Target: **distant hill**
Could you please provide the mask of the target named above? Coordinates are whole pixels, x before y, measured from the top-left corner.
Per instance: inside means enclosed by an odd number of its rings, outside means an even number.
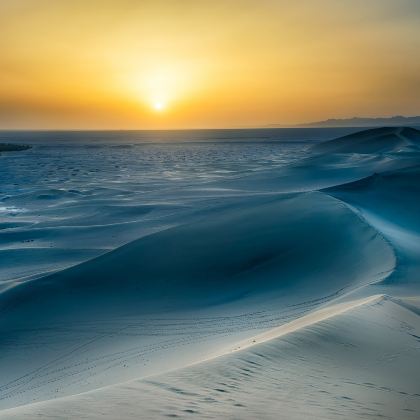
[[[378,118],[365,118],[355,117],[347,119],[330,119],[322,121],[300,124],[296,127],[364,127],[392,126],[416,126],[420,125],[420,116],[404,117],[406,116],[392,116],[394,117]]]
[[[19,151],[26,150],[31,148],[31,146],[27,145],[12,144],[0,143],[0,152],[17,151]]]

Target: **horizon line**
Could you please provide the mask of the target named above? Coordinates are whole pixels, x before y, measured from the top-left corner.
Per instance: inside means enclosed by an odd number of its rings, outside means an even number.
[[[420,126],[420,122],[417,124],[410,124],[406,125],[402,124],[398,125],[369,125],[327,126],[266,126],[244,127],[223,127],[201,128],[176,128],[162,129],[126,128],[117,129],[109,128],[31,128],[0,128],[0,133],[11,132],[140,132],[138,131],[147,132],[194,131],[238,130],[270,130],[293,129],[309,130],[310,129],[358,129],[362,130],[375,128],[396,127],[414,127],[416,128]]]
[[[189,128],[185,127],[179,128],[95,128],[53,128],[49,127],[35,128],[21,128],[19,127],[5,128],[0,127],[0,132],[23,131],[49,132],[72,131],[76,132],[87,131],[112,131],[116,132],[127,131],[171,131],[228,130],[267,129],[291,129],[298,128],[303,129],[308,128],[372,128],[382,126],[386,126],[386,121],[383,121],[384,125],[375,124],[378,120],[387,120],[391,121],[398,118],[410,120],[419,118],[419,122],[414,124],[415,126],[420,125],[420,115],[412,115],[408,116],[399,114],[395,114],[390,116],[374,117],[367,117],[355,116],[343,118],[336,118],[332,117],[322,120],[290,124],[280,123],[269,123],[262,125],[215,127],[201,127]],[[334,121],[345,123],[348,121],[349,125],[329,125],[327,124]],[[362,125],[350,124],[356,120],[365,120]],[[372,121],[372,125],[367,124],[370,119]]]

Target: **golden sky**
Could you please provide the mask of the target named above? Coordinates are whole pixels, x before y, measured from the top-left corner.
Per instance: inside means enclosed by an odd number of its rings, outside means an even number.
[[[0,0],[0,128],[140,129],[248,127],[278,123],[291,124],[308,121],[356,116],[388,116],[397,114],[412,115],[420,114],[420,1],[416,0],[223,0],[136,0]]]

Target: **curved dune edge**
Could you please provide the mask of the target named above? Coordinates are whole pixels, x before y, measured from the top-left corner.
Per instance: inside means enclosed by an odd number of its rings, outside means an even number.
[[[285,419],[289,420],[326,419],[334,420],[344,418],[363,420],[367,418],[385,418],[403,420],[417,420],[420,409],[418,342],[420,336],[419,299],[411,297],[399,300],[385,295],[368,298],[357,300],[334,306],[337,310],[333,316],[322,315],[319,320],[301,326],[288,333],[205,362],[144,379],[132,381],[73,396],[28,405],[0,412],[0,418],[20,420],[38,418],[82,418],[86,420],[104,419],[108,420],[138,418],[198,418]],[[410,308],[404,307],[408,300]]]
[[[243,350],[255,345],[263,343],[297,331],[301,329],[339,315],[343,314],[348,311],[356,308],[360,306],[370,304],[384,299],[385,295],[379,294],[364,298],[335,304],[320,309],[302,317],[268,331],[260,334],[252,338],[239,343],[235,347],[230,350],[230,352],[234,352]]]
[[[18,415],[22,411],[30,413],[32,409],[38,409],[47,408],[51,406],[56,406],[65,401],[73,401],[80,397],[102,392],[106,390],[112,392],[112,389],[135,382],[149,380],[155,377],[201,365],[227,355],[234,353],[240,352],[263,343],[280,338],[289,334],[295,333],[307,327],[335,317],[362,306],[379,302],[386,298],[382,293],[364,298],[336,304],[330,305],[283,325],[249,339],[239,342],[234,347],[228,348],[207,358],[179,368],[156,375],[131,380],[127,382],[118,383],[98,388],[81,393],[52,399],[45,400],[10,408],[0,410],[0,418],[8,418],[13,415]]]
[[[414,162],[411,166],[403,169],[390,171],[380,174],[376,173],[358,181],[323,190],[323,192],[347,204],[349,208],[362,217],[370,225],[380,233],[393,249],[397,260],[397,265],[392,275],[386,277],[379,283],[390,286],[404,285],[405,289],[398,292],[404,295],[411,293],[419,294],[420,256],[420,220],[418,216],[420,209],[420,203],[418,199],[420,192],[419,182],[420,178],[420,162]]]

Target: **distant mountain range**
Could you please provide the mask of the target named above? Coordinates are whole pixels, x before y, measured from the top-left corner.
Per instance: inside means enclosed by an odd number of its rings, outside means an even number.
[[[295,127],[306,127],[310,128],[319,127],[367,127],[390,126],[420,126],[420,116],[404,117],[406,116],[391,116],[393,117],[377,118],[366,118],[356,117],[345,119],[330,119],[322,121],[306,123],[295,125]],[[278,124],[274,124],[269,127],[285,127],[284,125]]]

